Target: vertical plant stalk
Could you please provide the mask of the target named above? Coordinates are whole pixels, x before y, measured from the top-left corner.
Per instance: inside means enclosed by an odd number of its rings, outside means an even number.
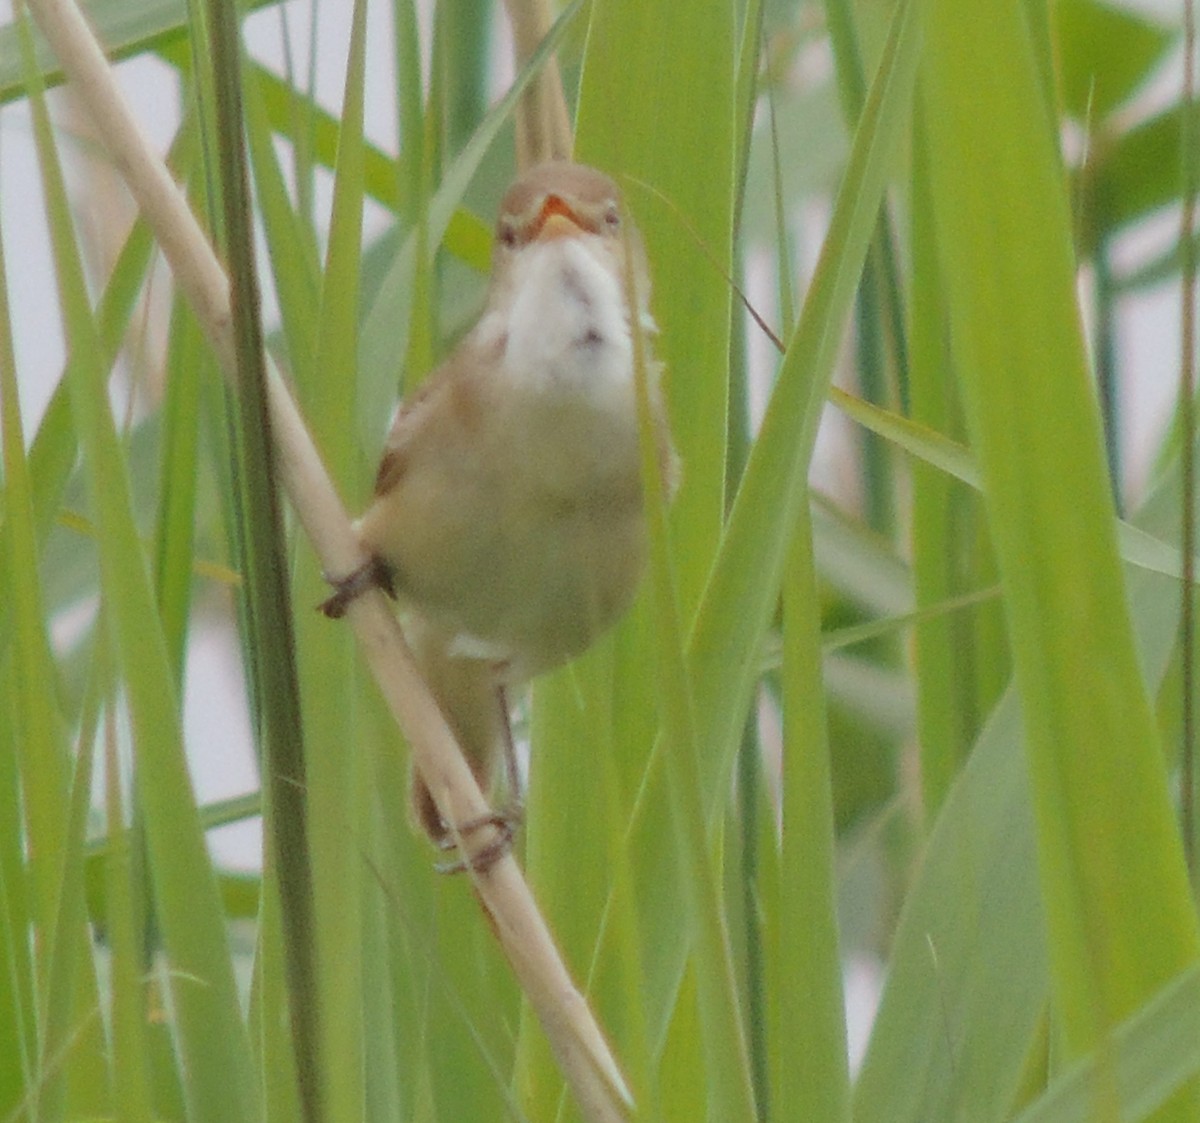
[[[570,159],[573,146],[572,130],[557,60],[552,56],[528,88],[517,111],[517,159],[519,169],[524,170],[544,161]],[[506,6],[513,32],[517,70],[527,62],[549,30],[553,21],[547,0],[506,0]]]
[[[1195,564],[1194,560],[1196,475],[1194,440],[1196,426],[1195,383],[1196,253],[1193,237],[1197,175],[1195,107],[1195,59],[1196,41],[1194,0],[1184,0],[1184,51],[1182,136],[1181,281],[1181,351],[1179,397],[1179,423],[1182,436],[1181,451],[1182,510],[1180,531],[1183,571],[1181,589],[1181,667],[1182,807],[1184,844],[1194,895],[1200,875],[1200,826],[1197,822],[1198,779],[1196,763],[1194,695],[1195,683]]]
[[[30,10],[93,118],[98,134],[157,237],[178,284],[203,326],[225,375],[237,377],[228,280],[184,196],[136,122],[87,23],[73,0],[31,0]],[[519,982],[546,1031],[556,1058],[587,1120],[599,1123],[619,1123],[627,1118],[633,1100],[592,1013],[570,977],[515,859],[509,853],[483,872],[471,873],[478,896]],[[419,772],[447,822],[469,822],[491,811],[439,710],[414,665],[398,621],[383,593],[373,590],[355,600],[347,614],[384,699],[403,730]],[[266,390],[281,479],[299,519],[325,571],[334,574],[350,573],[366,559],[349,519],[291,397],[268,356]]]
[[[894,392],[904,412],[910,407],[908,344],[904,298],[895,249],[896,240],[891,219],[886,208],[881,209],[860,288],[873,291],[869,297],[875,305],[870,314],[875,322],[880,358],[891,360],[895,371]],[[867,92],[867,80],[852,6],[845,0],[825,0],[824,7],[835,59],[835,70],[843,116],[849,129],[855,128],[861,116]],[[880,379],[880,390],[888,389],[886,379]]]
[[[240,75],[240,43],[236,10],[230,0],[210,0],[208,23],[215,69],[214,90],[220,178],[231,287],[232,332],[236,340],[237,439],[242,513],[244,531],[240,537],[254,648],[263,653],[255,679],[268,789],[267,816],[277,863],[290,1026],[301,1109],[306,1123],[319,1123],[324,1117],[321,1100],[320,1008],[316,984],[314,898],[308,829],[303,735],[294,638],[289,603],[285,537],[274,454],[263,345],[254,247],[251,197],[243,131],[244,114]]]

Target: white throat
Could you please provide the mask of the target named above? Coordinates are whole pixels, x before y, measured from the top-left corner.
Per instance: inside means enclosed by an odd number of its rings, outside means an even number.
[[[637,468],[636,400],[630,329],[623,282],[614,260],[597,241],[587,237],[560,238],[530,245],[513,260],[506,305],[495,310],[490,329],[504,338],[505,429],[526,458],[527,467],[553,489],[587,486],[587,481]]]
[[[601,259],[582,238],[561,238],[529,246],[513,261],[512,300],[507,312],[505,362],[511,378],[539,394],[583,394],[601,408],[611,393],[623,396],[631,380],[632,357],[628,319],[621,280],[614,272],[610,259]]]

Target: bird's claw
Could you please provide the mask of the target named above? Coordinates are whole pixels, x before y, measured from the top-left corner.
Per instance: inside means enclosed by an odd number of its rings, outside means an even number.
[[[476,873],[486,872],[510,850],[515,833],[523,821],[523,809],[517,805],[486,814],[459,826],[455,832],[449,832],[438,841],[439,848],[448,851],[459,847],[461,841],[482,828],[491,827],[495,832],[494,837],[477,851],[465,855],[451,862],[437,863],[434,868],[441,874],[454,874],[470,870]]]
[[[396,598],[393,572],[390,566],[378,556],[372,556],[345,577],[334,578],[326,574],[326,579],[336,591],[317,607],[330,619],[341,619],[352,601],[371,588],[379,588],[392,598]]]

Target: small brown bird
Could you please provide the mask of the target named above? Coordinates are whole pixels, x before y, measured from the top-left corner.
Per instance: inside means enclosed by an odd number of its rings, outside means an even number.
[[[489,292],[477,325],[396,414],[377,475],[374,499],[356,526],[371,563],[340,582],[323,609],[336,617],[362,588],[380,583],[406,606],[406,634],[431,689],[485,792],[492,786],[498,761],[507,761],[510,801],[520,803],[504,689],[579,655],[620,618],[636,592],[646,555],[632,331],[654,332],[643,252],[635,231],[624,231],[620,193],[614,182],[593,168],[558,161],[538,166],[511,185],[500,206]],[[414,816],[436,844],[449,847],[452,834],[419,777],[413,779]],[[651,394],[661,464],[669,482],[675,458],[658,387],[658,365],[650,364]],[[631,312],[627,299],[626,247],[632,248],[637,308]],[[505,847],[518,815],[513,812],[496,817]]]

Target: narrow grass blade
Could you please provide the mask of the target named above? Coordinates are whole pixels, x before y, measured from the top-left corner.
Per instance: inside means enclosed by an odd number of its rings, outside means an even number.
[[[320,269],[311,229],[292,205],[283,170],[279,162],[267,113],[265,87],[270,79],[257,68],[247,66],[244,87],[247,143],[255,180],[256,194],[279,304],[286,351],[286,362],[302,394],[320,377],[316,363],[316,338],[320,292]]]
[[[784,587],[782,680],[784,737],[781,849],[773,910],[778,914],[770,1002],[774,1011],[773,1110],[782,1119],[849,1120],[849,1077],[835,897],[835,859],[832,793],[820,637],[820,603],[813,556],[812,528],[806,505],[801,504]]]
[[[6,601],[13,607],[3,627],[12,639],[0,652],[6,698],[0,742],[0,1054],[10,1060],[0,1067],[0,1118],[28,1119],[18,1109],[36,1098],[35,1062],[38,1040],[34,961],[27,937],[36,919],[46,920],[48,913],[38,903],[39,892],[33,876],[44,863],[39,857],[25,860],[36,826],[45,841],[29,852],[35,856],[53,837],[22,816],[22,795],[27,808],[61,806],[64,750],[53,694],[54,677],[48,642],[41,625],[34,511],[18,394],[4,254],[0,242],[0,445],[3,455],[3,524],[0,528],[0,565]],[[51,765],[47,775],[35,766],[39,757]],[[25,791],[21,784],[22,760],[25,764]],[[45,791],[49,799],[38,799],[38,791]]]
[[[915,631],[913,665],[917,695],[922,804],[927,823],[932,823],[976,733],[968,692],[969,662],[962,657],[969,641],[960,621],[944,618],[931,621]],[[923,143],[917,141],[914,154],[910,240],[912,260],[911,343],[911,410],[913,419],[934,432],[959,434],[961,420],[944,341],[941,288],[936,257],[935,234]],[[912,470],[913,506],[911,533],[914,583],[918,603],[923,606],[951,596],[960,588],[962,560],[971,546],[962,539],[969,533],[963,496],[950,479],[926,463],[914,463]],[[919,110],[914,115],[916,136],[923,137]]]
[[[666,492],[648,385],[648,358],[644,334],[635,332],[634,355],[637,388],[644,499],[649,525],[651,564],[651,597],[656,639],[655,652],[660,692],[660,711],[667,763],[670,813],[694,948],[701,1039],[709,1109],[718,1119],[750,1123],[759,1117],[751,1080],[750,1060],[715,863],[711,858],[698,761],[693,701],[688,678],[667,521]],[[626,284],[631,306],[637,307],[630,264]]]
[[[111,718],[106,723],[104,750],[105,817],[111,837],[106,856],[106,930],[111,951],[111,1011],[113,1098],[120,1119],[125,1123],[151,1123],[153,1116],[144,1021],[142,974],[144,956],[140,936],[147,920],[137,905],[134,888],[143,888],[135,872],[131,840],[142,841],[142,835],[125,831],[116,724]]]

